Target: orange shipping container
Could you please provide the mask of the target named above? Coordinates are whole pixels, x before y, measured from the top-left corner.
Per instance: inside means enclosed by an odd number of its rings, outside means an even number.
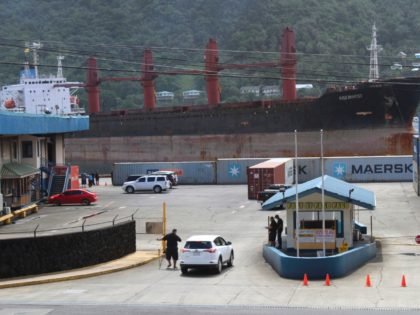
[[[257,199],[258,192],[262,191],[268,187],[273,184],[293,184],[293,160],[289,158],[278,158],[266,161],[250,167],[247,170],[248,194],[248,199]]]

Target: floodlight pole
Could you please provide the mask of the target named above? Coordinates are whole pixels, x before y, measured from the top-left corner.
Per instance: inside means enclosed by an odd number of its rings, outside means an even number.
[[[296,206],[296,232],[295,230],[296,236],[296,243],[297,257],[300,257],[300,241],[299,237],[300,231],[300,223],[299,208],[298,187],[298,173],[299,171],[298,166],[298,162],[297,141],[297,130],[294,131],[295,149],[295,194],[296,202],[295,200]]]
[[[323,154],[323,131],[321,128],[320,132],[321,152],[321,193],[322,213],[322,227],[323,243],[322,241],[323,247],[323,257],[327,256],[326,255],[325,228],[325,212],[324,183],[324,173]]]

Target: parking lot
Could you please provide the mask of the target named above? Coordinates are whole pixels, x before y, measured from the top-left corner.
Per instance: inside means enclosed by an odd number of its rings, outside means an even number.
[[[247,191],[244,185],[178,186],[168,192],[160,194],[147,193],[125,194],[120,187],[100,186],[91,188],[98,193],[99,203],[89,206],[46,206],[38,213],[18,221],[14,224],[0,227],[1,237],[10,237],[12,232],[30,232],[37,228],[47,234],[63,232],[62,228],[81,229],[81,225],[98,224],[87,228],[100,227],[99,223],[110,224],[113,219],[127,220],[133,213],[137,223],[137,249],[158,249],[160,244],[154,235],[145,235],[145,222],[159,220],[162,215],[162,203],[167,203],[168,229],[177,228],[179,236],[184,240],[193,234],[220,234],[227,240],[232,241],[235,251],[235,267],[226,268],[220,276],[204,271],[182,276],[179,270],[167,270],[156,261],[141,267],[109,275],[80,280],[11,289],[0,290],[0,303],[11,302],[15,296],[27,303],[46,303],[53,301],[58,303],[149,304],[222,305],[268,305],[329,307],[389,307],[420,308],[420,245],[415,245],[414,236],[420,233],[420,200],[414,193],[411,183],[374,183],[360,185],[374,191],[377,198],[377,208],[374,212],[360,211],[357,215],[360,222],[369,225],[370,216],[373,215],[373,234],[378,240],[380,249],[377,258],[345,278],[332,280],[332,287],[325,287],[322,281],[309,281],[309,287],[303,287],[300,281],[280,278],[262,258],[262,246],[267,240],[266,224],[268,215],[278,213],[284,218],[284,212],[262,212],[257,202],[247,200]],[[372,288],[365,287],[365,278],[368,273],[372,277]],[[406,276],[408,288],[400,288],[401,274]]]

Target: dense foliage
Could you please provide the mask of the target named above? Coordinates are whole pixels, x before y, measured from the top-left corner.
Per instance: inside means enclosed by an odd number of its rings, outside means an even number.
[[[127,76],[138,75],[144,47],[153,47],[155,64],[163,66],[159,69],[188,68],[200,69],[203,64],[203,49],[210,37],[217,38],[220,50],[220,63],[248,63],[279,60],[278,48],[282,31],[287,25],[293,28],[296,34],[299,68],[298,78],[301,83],[315,83],[319,91],[335,81],[339,83],[367,79],[368,74],[369,54],[365,47],[370,44],[372,23],[376,22],[378,30],[378,40],[385,50],[380,54],[381,76],[413,74],[409,66],[401,71],[392,71],[389,66],[396,62],[411,66],[415,52],[420,52],[418,29],[420,22],[420,1],[410,0],[184,0],[1,0],[0,5],[0,19],[2,23],[0,30],[0,85],[17,82],[17,73],[24,58],[23,48],[25,41],[41,40],[44,46],[40,53],[41,65],[55,65],[58,52],[66,56],[63,64],[76,68],[64,69],[69,81],[84,81],[85,72],[82,68],[88,55],[97,55],[100,68],[125,71],[101,71],[101,75]],[[279,69],[261,69],[250,71],[230,70],[240,78],[222,77],[221,81],[223,101],[240,99],[239,87],[246,85],[279,85]],[[101,102],[105,109],[120,107],[142,107],[142,91],[136,82],[124,83],[106,83],[101,86]],[[176,93],[178,102],[182,102],[180,95],[182,91],[192,89],[205,90],[203,76],[160,76],[156,81],[157,91],[168,90]],[[52,72],[56,69],[43,66],[41,72]],[[396,55],[402,50],[408,58],[402,59]],[[259,76],[264,78],[244,78],[247,76]],[[172,48],[194,48],[188,50]]]

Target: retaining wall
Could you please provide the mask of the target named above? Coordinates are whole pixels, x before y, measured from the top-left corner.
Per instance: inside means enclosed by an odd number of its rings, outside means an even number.
[[[84,267],[105,262],[119,258],[135,252],[136,248],[135,242],[136,238],[136,234],[135,221],[131,221],[104,228],[90,231],[28,238],[6,239],[0,240],[0,278],[7,278],[61,271]]]

